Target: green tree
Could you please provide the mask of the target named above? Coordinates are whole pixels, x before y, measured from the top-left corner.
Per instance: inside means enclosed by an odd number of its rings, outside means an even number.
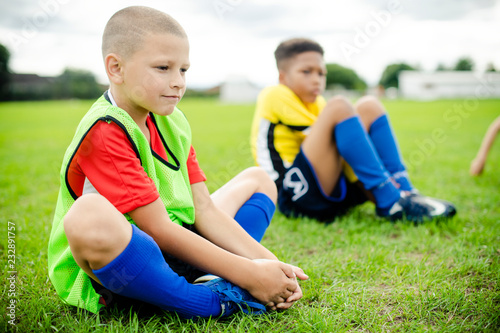
[[[444,64],[440,63],[439,63],[436,69],[436,71],[445,71],[449,70]]]
[[[496,69],[493,63],[491,62],[489,63],[488,63],[486,68],[486,72],[496,72]]]
[[[66,68],[62,74],[56,79],[55,88],[55,96],[62,99],[71,98],[86,99],[97,98],[102,94],[102,90],[96,80],[94,75],[89,71],[77,69]]]
[[[326,75],[327,86],[340,85],[346,89],[353,90],[364,90],[367,86],[366,82],[359,77],[354,70],[342,66],[337,64],[326,64],[327,72],[327,77]]]
[[[394,87],[399,88],[399,73],[404,70],[415,70],[415,68],[405,63],[398,63],[396,64],[391,64],[386,67],[379,82],[384,88]]]
[[[457,62],[454,68],[454,70],[459,71],[472,71],[474,66],[474,64],[473,60],[469,57],[461,57]]]
[[[4,45],[0,44],[0,101],[4,101],[9,99],[10,75],[9,67],[10,53],[8,49]]]

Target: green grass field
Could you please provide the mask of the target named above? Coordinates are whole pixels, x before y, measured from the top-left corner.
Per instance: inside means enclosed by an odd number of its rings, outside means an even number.
[[[304,298],[290,310],[254,317],[239,314],[225,320],[203,319],[195,322],[182,320],[171,314],[142,318],[133,313],[91,314],[63,304],[56,295],[47,275],[47,246],[58,189],[60,163],[78,122],[92,102],[86,101],[0,103],[0,240],[1,273],[0,331],[39,332],[155,332],[218,332],[247,331],[263,332],[426,331],[455,332],[470,331],[499,332],[500,326],[500,141],[494,145],[483,176],[474,178],[469,176],[468,169],[489,124],[500,112],[500,100],[470,101],[453,100],[428,102],[390,101],[386,103],[414,184],[425,194],[450,200],[456,204],[459,215],[445,223],[429,223],[419,226],[401,222],[395,224],[376,218],[371,203],[361,206],[329,226],[307,219],[288,219],[277,213],[262,243],[283,260],[301,266],[311,278],[302,283]],[[213,100],[189,100],[181,101],[181,106],[191,123],[199,160],[209,179],[207,183],[212,191],[243,169],[252,165],[248,141],[253,105],[221,105]],[[15,246],[15,262],[9,260],[9,248]],[[17,271],[16,283],[10,284],[10,271]],[[9,313],[15,313],[15,326],[9,325]],[[12,300],[17,300],[14,310],[7,309]]]

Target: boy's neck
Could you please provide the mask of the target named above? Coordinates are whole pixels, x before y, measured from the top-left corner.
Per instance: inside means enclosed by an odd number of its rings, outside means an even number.
[[[122,97],[120,93],[117,89],[113,89],[113,84],[108,91],[108,95],[112,104],[120,108],[128,113],[134,121],[139,127],[148,140],[149,143],[150,139],[150,133],[146,123],[147,118],[149,113],[147,112],[140,112],[126,103],[127,99]]]
[[[298,94],[293,91],[293,89],[286,84],[282,82],[279,83],[279,84],[285,87],[291,91],[300,101],[303,104],[307,107],[312,104],[314,103],[310,103],[303,101],[305,100],[302,100]]]

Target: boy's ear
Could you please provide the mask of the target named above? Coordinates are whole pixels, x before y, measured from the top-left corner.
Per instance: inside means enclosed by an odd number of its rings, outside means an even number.
[[[111,53],[106,56],[104,61],[105,65],[105,69],[108,77],[111,82],[115,84],[119,84],[123,83],[123,62],[121,57],[113,53]]]
[[[286,79],[286,75],[287,75],[286,71],[282,69],[280,69],[279,72],[279,83],[281,84],[285,84]]]

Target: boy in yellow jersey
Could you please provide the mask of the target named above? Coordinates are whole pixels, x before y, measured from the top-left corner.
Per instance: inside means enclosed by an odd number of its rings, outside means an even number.
[[[423,196],[412,186],[386,112],[381,103],[372,97],[364,97],[353,106],[347,99],[337,96],[326,102],[321,95],[325,88],[326,80],[326,69],[323,57],[323,49],[319,44],[309,39],[297,38],[282,42],[274,52],[279,72],[279,85],[266,88],[259,95],[252,127],[251,145],[256,163],[267,171],[278,187],[278,206],[286,216],[305,216],[324,221],[332,221],[336,217],[346,213],[349,208],[369,200],[375,203],[377,215],[393,220],[404,218],[416,222],[455,215],[456,211],[452,203]]]
[[[153,8],[134,6],[120,10],[111,17],[104,30],[102,48],[105,67],[111,88],[94,104],[83,118],[65,155],[61,170],[61,185],[48,248],[49,276],[58,294],[67,303],[95,313],[104,307],[146,303],[176,313],[185,318],[217,316],[227,316],[238,311],[262,313],[265,307],[287,309],[303,295],[296,280],[308,278],[301,269],[281,262],[268,250],[259,243],[275,210],[276,188],[265,172],[256,167],[245,170],[212,195],[208,191],[191,142],[191,130],[185,116],[176,106],[186,90],[185,76],[189,66],[189,44],[185,31],[172,17]],[[206,282],[208,273],[220,276]]]

